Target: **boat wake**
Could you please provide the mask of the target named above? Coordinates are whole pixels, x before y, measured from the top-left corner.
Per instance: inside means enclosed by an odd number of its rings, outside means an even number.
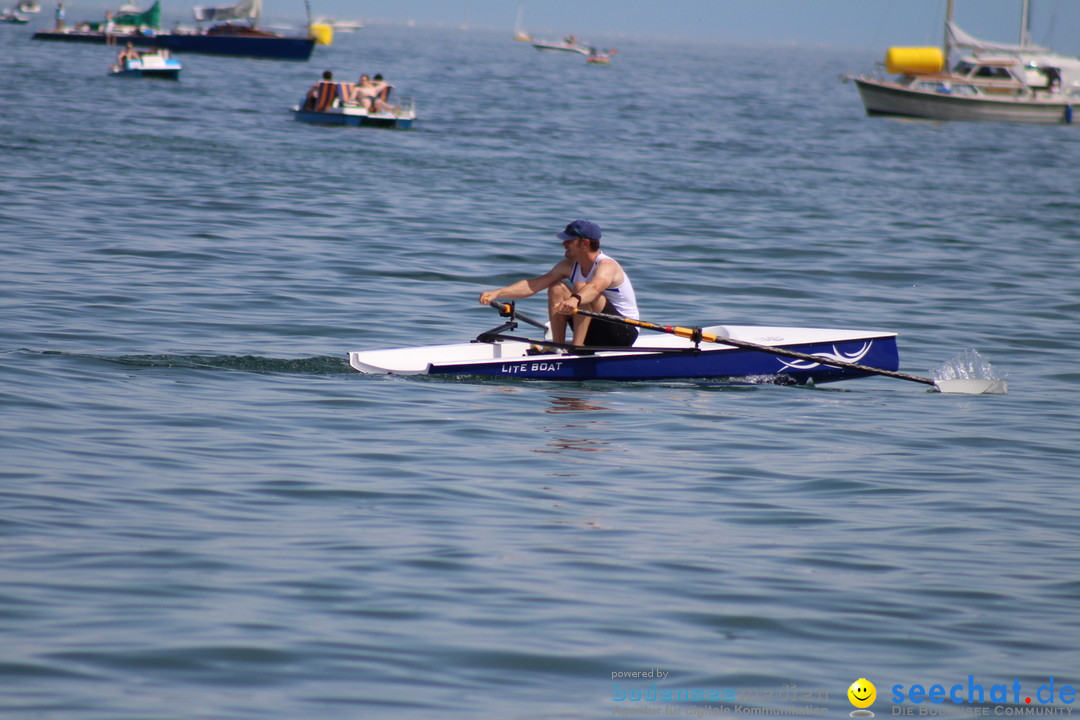
[[[321,356],[291,359],[246,355],[151,354],[111,356],[53,351],[46,351],[44,355],[64,355],[114,363],[129,367],[148,368],[177,368],[232,371],[271,374],[312,374],[317,375],[354,373],[346,359],[334,356]]]

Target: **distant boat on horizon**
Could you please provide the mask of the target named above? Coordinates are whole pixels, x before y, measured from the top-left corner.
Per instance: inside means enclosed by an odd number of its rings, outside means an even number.
[[[886,115],[937,120],[989,121],[1059,124],[1071,124],[1074,119],[1074,105],[1080,104],[1080,58],[1062,56],[1030,43],[1030,2],[1024,0],[1019,45],[980,41],[966,34],[953,23],[953,0],[948,1],[943,47],[890,47],[886,55],[884,70],[896,78],[884,76],[877,72],[863,75],[845,75],[841,78],[855,83],[868,115]],[[956,49],[965,51],[952,58]]]
[[[0,10],[0,22],[12,24],[25,24],[29,23],[30,19],[22,15],[17,11],[8,9]]]
[[[524,6],[523,3],[519,5],[517,19],[515,25],[514,40],[519,41],[532,42],[532,36],[523,29],[523,18]]]
[[[234,5],[222,7],[194,7],[193,12],[197,23],[225,21],[203,29],[177,29],[172,32],[160,32],[160,0],[156,0],[150,10],[126,17],[119,15],[114,19],[115,27],[112,32],[104,32],[104,23],[80,23],[74,28],[35,32],[32,39],[103,44],[129,42],[138,47],[162,48],[174,52],[185,52],[225,56],[304,61],[309,60],[317,40],[310,24],[304,36],[284,36],[258,27],[262,9],[262,0],[242,0]],[[229,20],[244,20],[249,24],[232,24]],[[329,36],[332,40],[332,31],[328,27]]]
[[[595,48],[590,48],[586,60],[587,64],[606,65],[610,64],[612,56],[616,54],[617,50],[613,48],[604,51],[600,51]]]
[[[364,27],[363,23],[359,21],[337,20],[330,18],[323,17],[315,19],[314,24],[326,25],[342,32],[351,32]]]
[[[576,37],[573,35],[569,35],[561,41],[556,42],[542,41],[536,41],[532,43],[532,46],[539,51],[546,51],[567,52],[576,53],[588,56],[590,53],[590,47],[578,44]]]

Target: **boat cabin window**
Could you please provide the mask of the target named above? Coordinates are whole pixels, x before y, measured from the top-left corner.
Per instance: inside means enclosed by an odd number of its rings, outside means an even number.
[[[1003,67],[987,66],[979,66],[974,75],[975,77],[997,79],[1011,79],[1011,75],[1007,69]]]
[[[956,64],[954,68],[954,73],[960,75],[966,75],[970,73],[974,67],[973,65],[967,62],[961,61]]]

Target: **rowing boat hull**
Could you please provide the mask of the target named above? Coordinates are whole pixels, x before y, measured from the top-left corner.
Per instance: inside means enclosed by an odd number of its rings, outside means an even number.
[[[823,383],[865,377],[872,373],[781,357],[764,352],[704,342],[696,350],[690,341],[670,336],[646,336],[627,351],[602,351],[587,355],[569,354],[529,354],[532,344],[514,341],[482,342],[416,348],[350,352],[350,365],[362,373],[534,379],[572,381],[603,380],[615,381],[737,379],[745,381],[790,384]],[[730,333],[731,338],[854,363],[882,370],[898,370],[899,362],[895,334],[864,331],[741,326],[705,329],[719,335]]]

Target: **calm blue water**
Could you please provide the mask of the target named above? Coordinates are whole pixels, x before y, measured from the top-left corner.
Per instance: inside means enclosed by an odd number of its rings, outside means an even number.
[[[837,76],[869,67],[877,51],[714,46],[627,39],[610,67],[588,67],[579,56],[541,55],[505,35],[370,26],[298,64],[187,56],[179,83],[107,79],[111,49],[29,42],[30,27],[0,26],[0,226],[4,255],[0,276],[0,708],[10,718],[585,718],[644,708],[686,715],[722,705],[616,701],[617,692],[656,683],[611,674],[661,669],[660,689],[729,688],[763,709],[814,706],[846,718],[848,685],[862,676],[878,685],[877,715],[891,714],[890,687],[958,683],[1077,684],[1080,635],[1078,493],[1080,131],[1075,128],[899,122],[865,117],[855,89]],[[901,370],[922,376],[974,349],[1011,383],[1009,396],[939,396],[914,383],[878,377],[815,389],[639,384],[460,383],[360,376],[345,365],[348,350],[464,341],[498,323],[477,293],[550,267],[561,253],[552,233],[577,216],[602,224],[606,249],[632,273],[646,319],[675,324],[745,323],[882,329],[900,332]],[[347,78],[380,71],[416,102],[422,121],[410,132],[312,127],[294,122],[287,110],[324,68]],[[794,684],[814,702],[763,701],[762,695]]]

